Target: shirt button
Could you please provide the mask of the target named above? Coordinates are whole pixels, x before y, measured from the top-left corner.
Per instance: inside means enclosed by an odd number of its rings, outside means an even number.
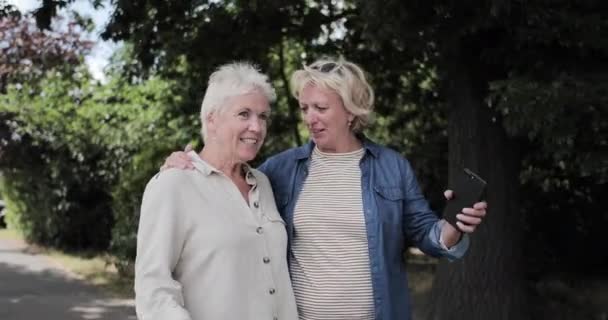
[[[267,264],[270,262],[270,258],[268,257],[264,257],[263,260],[264,263]]]
[[[255,208],[259,208],[259,205],[258,201],[255,201],[253,204]]]
[[[263,228],[261,227],[257,227],[256,230],[257,233],[259,234],[263,234]]]
[[[276,290],[274,288],[270,288],[272,289],[269,289],[269,294],[273,295],[274,293],[275,295]]]

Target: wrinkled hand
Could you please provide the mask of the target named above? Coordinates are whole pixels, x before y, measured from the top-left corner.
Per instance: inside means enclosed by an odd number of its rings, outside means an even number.
[[[461,231],[466,233],[470,233],[474,232],[476,228],[482,221],[486,214],[487,204],[484,200],[484,202],[478,202],[473,205],[473,208],[463,208],[460,214],[455,215],[458,221],[456,222],[457,226]],[[453,190],[447,190],[443,193],[447,200],[451,199],[453,196]]]
[[[192,147],[189,143],[183,151],[178,151],[174,152],[167,158],[165,160],[164,164],[160,167],[160,171],[162,171],[170,168],[185,169],[194,169],[194,164],[193,166],[192,159],[186,153],[192,151]]]

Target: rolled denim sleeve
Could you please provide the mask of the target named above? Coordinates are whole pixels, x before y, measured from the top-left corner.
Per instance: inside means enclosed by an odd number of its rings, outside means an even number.
[[[441,248],[441,255],[451,261],[462,258],[467,251],[470,244],[470,240],[468,234],[464,234],[458,243],[448,249],[442,241],[441,236],[441,231],[444,224],[447,223],[444,219],[436,222],[428,236],[431,243],[435,246]]]

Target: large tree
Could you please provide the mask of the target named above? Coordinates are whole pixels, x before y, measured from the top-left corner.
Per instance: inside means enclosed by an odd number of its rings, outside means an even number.
[[[464,166],[470,167],[487,179],[489,186],[487,197],[490,207],[487,219],[474,236],[472,247],[466,258],[456,263],[441,263],[438,268],[428,313],[430,319],[524,319],[530,316],[526,300],[523,248],[524,221],[521,195],[519,191],[522,160],[531,168],[539,163],[533,160],[535,150],[541,151],[548,167],[555,167],[566,159],[573,160],[574,176],[597,176],[597,181],[605,185],[606,167],[593,165],[591,159],[605,163],[602,153],[594,148],[606,144],[605,137],[596,135],[606,126],[601,117],[606,111],[606,84],[608,48],[605,36],[608,25],[606,3],[599,1],[480,1],[460,3],[438,0],[434,1],[410,1],[364,2],[367,39],[381,48],[396,48],[402,51],[406,61],[413,57],[434,67],[439,75],[440,90],[448,108],[449,168],[451,178]]]

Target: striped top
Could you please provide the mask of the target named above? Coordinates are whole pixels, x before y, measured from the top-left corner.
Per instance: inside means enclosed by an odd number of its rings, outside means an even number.
[[[295,231],[290,260],[293,287],[301,320],[374,319],[373,291],[372,287],[367,237],[362,202],[360,161],[364,153],[364,149],[346,153],[323,153],[315,147],[313,152],[308,175],[296,204],[294,214],[294,225]]]

